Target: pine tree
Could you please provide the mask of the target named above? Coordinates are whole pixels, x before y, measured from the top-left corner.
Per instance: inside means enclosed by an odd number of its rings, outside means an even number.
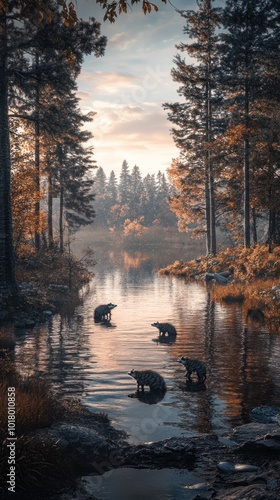
[[[160,171],[159,171],[156,177],[156,196],[155,200],[156,212],[156,218],[154,222],[156,222],[161,225],[167,227],[165,226],[175,225],[176,221],[175,215],[171,212],[169,204],[169,199],[171,192],[170,185],[167,183],[165,175]]]
[[[119,184],[119,198],[120,203],[122,206],[126,205],[130,205],[129,204],[131,197],[131,177],[128,164],[126,160],[124,160],[122,164],[122,165]]]
[[[96,214],[96,224],[106,226],[107,217],[108,217],[106,198],[107,199],[106,193],[107,187],[107,178],[103,168],[99,167],[96,172],[94,179],[93,192],[95,196],[94,206]]]
[[[135,165],[132,170],[131,177],[130,201],[129,206],[130,204],[130,207],[129,218],[132,220],[138,217],[141,210],[141,199],[143,190],[143,186],[142,179],[139,167]]]
[[[155,174],[148,174],[143,180],[143,186],[144,190],[143,195],[143,212],[145,224],[146,226],[150,226],[156,218],[156,187]]]
[[[249,247],[251,242],[250,227],[251,191],[254,178],[253,171],[251,144],[254,133],[253,128],[255,109],[254,105],[263,86],[264,82],[263,77],[264,59],[269,53],[269,41],[272,29],[274,29],[279,9],[279,3],[272,0],[227,0],[224,11],[223,22],[226,31],[221,34],[223,55],[221,66],[223,73],[223,82],[227,99],[227,106],[230,111],[230,123],[228,134],[232,138],[232,142],[243,144],[237,163],[243,162],[244,246]]]
[[[180,220],[179,225],[180,229],[188,229],[193,222],[197,223],[196,231],[206,231],[206,252],[216,254],[216,224],[213,155],[213,143],[215,138],[220,132],[222,123],[220,105],[220,96],[217,77],[218,63],[217,37],[216,30],[220,22],[220,9],[213,8],[211,0],[198,0],[198,11],[185,11],[181,14],[187,22],[183,33],[196,40],[192,43],[182,43],[176,47],[182,52],[186,52],[190,56],[196,58],[197,64],[187,64],[181,56],[177,55],[174,60],[176,66],[171,73],[174,81],[180,82],[181,86],[178,91],[179,95],[184,97],[184,102],[178,102],[174,104],[164,104],[165,109],[169,110],[168,119],[178,127],[172,129],[172,133],[175,143],[181,151],[179,158],[174,161],[169,172],[171,181],[176,188],[177,192],[171,200],[171,205]],[[196,189],[196,197],[189,197]]]

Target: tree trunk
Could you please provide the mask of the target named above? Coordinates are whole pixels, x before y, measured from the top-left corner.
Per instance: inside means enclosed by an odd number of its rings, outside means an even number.
[[[35,248],[38,252],[40,249],[40,135],[39,112],[40,90],[39,76],[38,73],[39,57],[36,51],[35,60],[36,85],[35,104],[35,113],[36,117],[35,126],[35,167],[36,183],[37,199],[35,205]]]
[[[62,254],[64,249],[63,232],[63,212],[64,196],[63,187],[61,183],[60,188],[60,198],[59,217],[59,245],[60,251]]]
[[[59,170],[60,188],[60,193],[59,214],[59,244],[60,252],[63,253],[64,249],[64,243],[63,238],[64,234],[63,221],[64,196],[63,178],[62,167],[62,149],[60,145],[59,144],[58,149]]]
[[[11,181],[10,176],[11,172],[10,151],[9,126],[8,113],[8,89],[7,66],[7,37],[6,18],[5,14],[1,14],[0,17],[0,295],[7,296],[14,294],[17,289],[17,285],[15,277],[14,250],[13,246],[12,231],[11,197],[10,188]]]
[[[210,246],[210,252],[212,255],[216,255],[216,226],[215,203],[214,181],[213,174],[213,170],[211,154],[211,145],[213,137],[212,130],[212,96],[211,81],[212,61],[211,42],[210,44],[211,37],[210,16],[212,7],[211,0],[206,0],[205,7],[207,12],[208,38],[207,60],[206,73],[206,142],[207,140],[206,149],[206,160],[208,181],[209,197],[209,212]]]
[[[253,243],[256,244],[258,243],[257,230],[256,212],[255,207],[253,207],[252,210],[252,229]]]
[[[250,245],[250,195],[249,184],[250,180],[249,171],[249,153],[250,149],[249,144],[249,139],[245,137],[244,144],[244,247],[249,249]]]
[[[273,241],[275,244],[279,246],[280,244],[280,214],[279,212],[275,212],[274,228]]]
[[[244,247],[249,249],[250,245],[250,181],[250,177],[249,173],[250,167],[250,154],[249,131],[249,79],[248,75],[249,71],[249,49],[247,46],[246,50],[245,61],[245,79],[244,102],[244,123],[245,127],[244,150]],[[249,25],[249,19],[248,4],[247,7],[247,14],[246,12],[247,20],[246,18],[247,32]],[[246,36],[249,38],[249,35]]]
[[[53,232],[53,192],[52,179],[52,175],[50,172],[48,175],[48,247],[51,251],[54,247]]]
[[[210,220],[210,209],[209,188],[209,180],[207,164],[207,157],[206,155],[205,178],[205,209],[206,229],[206,255],[209,255],[211,252],[211,239]]]
[[[272,253],[272,245],[274,237],[275,227],[275,213],[274,211],[270,209],[269,214],[269,218],[268,237],[268,249],[269,253]]]

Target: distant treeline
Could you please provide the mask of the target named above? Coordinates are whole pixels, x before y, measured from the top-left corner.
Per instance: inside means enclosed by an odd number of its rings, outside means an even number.
[[[153,225],[161,225],[168,226],[177,224],[176,217],[170,209],[168,201],[171,194],[171,185],[167,182],[164,174],[160,171],[156,174],[147,174],[144,178],[136,164],[131,170],[126,160],[124,160],[122,166],[119,182],[113,170],[107,179],[107,177],[102,167],[99,167],[95,176],[93,188],[95,195],[94,207],[96,216],[94,224],[99,226],[114,227],[123,227],[128,220],[132,221],[141,219],[141,225],[147,227]]]

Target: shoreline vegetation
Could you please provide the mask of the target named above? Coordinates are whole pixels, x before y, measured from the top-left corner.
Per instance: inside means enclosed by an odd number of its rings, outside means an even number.
[[[267,245],[257,245],[250,248],[239,247],[226,249],[215,256],[202,257],[188,261],[177,261],[159,270],[160,275],[173,276],[188,279],[205,280],[206,273],[217,273],[229,271],[231,277],[228,283],[224,285],[212,282],[210,291],[212,300],[225,303],[236,302],[242,303],[244,318],[260,323],[264,323],[270,331],[279,331],[280,325],[280,247],[276,246],[270,254]]]
[[[44,321],[46,311],[52,315],[68,303],[74,304],[79,302],[79,294],[82,287],[88,284],[93,274],[87,269],[93,262],[92,257],[93,251],[88,248],[79,259],[71,253],[62,253],[58,250],[44,250],[37,252],[31,251],[16,259],[16,276],[18,288],[12,298],[10,297],[1,296],[0,301],[0,319],[1,323],[13,322],[15,326],[33,327],[38,322]]]

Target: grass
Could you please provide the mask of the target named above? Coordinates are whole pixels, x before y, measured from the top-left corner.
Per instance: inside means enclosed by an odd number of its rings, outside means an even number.
[[[49,427],[55,423],[72,421],[76,423],[85,418],[85,411],[81,403],[77,401],[58,399],[52,391],[48,382],[34,377],[22,377],[16,372],[14,363],[10,352],[0,350],[0,411],[0,498],[1,492],[7,492],[7,480],[9,450],[7,446],[8,428],[7,410],[8,398],[8,387],[15,387],[15,413],[16,453],[16,492],[22,492],[24,498],[25,492],[29,492],[36,498],[41,498],[43,492],[54,491],[59,487],[72,484],[77,472],[69,457],[62,452],[58,442],[54,442],[37,436],[36,431]],[[99,414],[86,414],[90,426],[93,420],[104,423],[109,421],[107,415]],[[26,498],[30,498],[28,493]]]
[[[2,350],[2,358],[0,361],[0,399],[2,403],[0,407],[1,437],[3,438],[7,433],[7,409],[8,387],[16,387],[16,423],[17,435],[30,432],[36,429],[45,427],[50,425],[61,415],[62,409],[53,394],[48,383],[44,380],[33,377],[22,377],[16,372],[14,363],[9,354],[4,355]]]

